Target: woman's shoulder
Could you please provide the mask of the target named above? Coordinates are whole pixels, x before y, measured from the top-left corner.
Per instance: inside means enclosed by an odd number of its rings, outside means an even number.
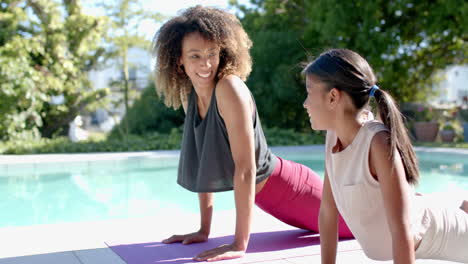
[[[218,81],[216,88],[215,95],[219,111],[222,118],[225,118],[225,114],[231,112],[235,112],[239,113],[243,109],[248,110],[251,105],[251,94],[245,83],[236,75],[227,75]]]
[[[238,76],[233,74],[230,74],[225,76],[220,79],[219,80],[216,85],[217,88],[222,88],[226,89],[233,88],[238,88],[244,86],[246,87],[246,85],[242,79]]]
[[[226,98],[241,97],[250,96],[250,92],[249,92],[248,88],[242,79],[235,75],[231,74],[225,76],[218,81],[216,85],[216,93],[217,100],[224,98]]]

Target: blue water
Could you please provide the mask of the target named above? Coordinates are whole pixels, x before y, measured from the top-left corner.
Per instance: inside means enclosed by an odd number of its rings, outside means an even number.
[[[196,194],[185,190],[176,184],[176,177],[178,161],[176,157],[165,158],[133,157],[125,159],[106,161],[93,161],[66,163],[49,163],[10,165],[0,165],[0,227],[61,223],[152,216],[171,210],[180,211],[198,212],[198,202]],[[418,152],[422,177],[417,191],[427,193],[445,191],[468,190],[468,155],[445,153],[432,153]],[[287,151],[289,152],[276,152],[281,157],[305,164],[322,176],[324,168],[323,153],[304,153]],[[234,208],[233,195],[232,191],[215,194],[215,210],[228,210]]]

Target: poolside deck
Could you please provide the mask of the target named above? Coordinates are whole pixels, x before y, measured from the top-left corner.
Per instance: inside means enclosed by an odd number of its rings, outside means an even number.
[[[0,228],[0,264],[127,264],[124,260],[111,249],[107,245],[136,245],[136,249],[145,242],[160,247],[154,250],[173,250],[170,246],[166,248],[161,246],[160,241],[174,233],[180,233],[192,232],[199,227],[199,215],[177,212],[168,212],[167,215],[134,219],[71,223],[17,227]],[[224,264],[239,263],[303,264],[308,263],[320,263],[320,246],[316,243],[304,243],[304,241],[317,241],[316,235],[304,233],[297,235],[298,230],[282,223],[255,207],[253,220],[251,241],[247,256],[241,259],[219,262]],[[115,159],[127,157],[147,155],[154,156],[178,156],[178,151],[158,151],[152,152],[102,154],[48,155],[28,155],[24,156],[8,155],[0,155],[0,169],[5,169],[8,164],[39,163],[43,162],[92,160],[101,159]],[[371,260],[366,257],[355,240],[348,240],[339,242],[337,263],[392,263],[391,261],[381,262]],[[214,213],[212,230],[210,241],[219,242],[221,238],[234,234],[235,211],[224,211]],[[150,263],[168,263],[172,264],[190,262],[189,257],[196,255],[187,253],[190,246],[182,246],[181,250],[177,253],[174,258],[156,261]],[[276,154],[282,151],[306,152],[315,151],[323,151],[323,146],[302,146],[300,147],[280,147],[272,148]],[[468,154],[468,150],[416,148],[420,151],[433,153],[435,152]],[[417,260],[417,264],[453,263],[444,261],[428,260]],[[287,242],[282,238],[291,238],[283,234],[293,234],[292,243]],[[249,250],[254,243],[257,250]],[[267,236],[272,233],[279,235]],[[181,257],[177,258],[179,252]]]
[[[151,243],[155,244],[173,233],[191,232],[198,228],[198,215],[177,213],[169,215],[136,219],[73,223],[35,226],[0,228],[0,264],[126,264],[124,260],[106,245],[108,244],[134,244]],[[311,245],[299,244],[287,246],[287,248],[280,248],[284,243],[271,239],[245,257],[241,259],[219,262],[223,263],[249,263],[294,264],[320,263],[320,249],[318,244],[311,243]],[[282,223],[257,208],[254,211],[254,219],[252,229],[252,236],[259,238],[255,240],[251,236],[251,243],[261,240],[261,236],[255,234],[264,234],[283,231],[294,232],[301,232],[296,229]],[[366,257],[355,240],[348,240],[339,242],[337,263],[391,263],[390,261],[384,262],[372,261]],[[223,211],[214,213],[211,239],[233,234],[235,217],[233,211]],[[179,263],[192,262],[183,258],[151,261],[149,263]],[[418,264],[452,263],[443,261],[427,260],[417,260]],[[303,236],[308,239],[317,239],[310,233]]]

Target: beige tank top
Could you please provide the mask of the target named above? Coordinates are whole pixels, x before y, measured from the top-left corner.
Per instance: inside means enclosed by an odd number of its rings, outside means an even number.
[[[377,260],[392,260],[392,240],[388,225],[379,183],[372,176],[369,169],[369,156],[370,144],[374,135],[380,131],[389,130],[381,123],[373,120],[364,123],[356,135],[352,143],[340,152],[332,153],[332,148],[337,144],[337,138],[334,132],[328,130],[326,140],[326,168],[336,206],[365,253],[369,258]],[[410,198],[410,215],[411,231],[414,237],[415,243],[419,242],[427,229],[429,218],[421,200],[414,193],[413,187],[408,183]]]

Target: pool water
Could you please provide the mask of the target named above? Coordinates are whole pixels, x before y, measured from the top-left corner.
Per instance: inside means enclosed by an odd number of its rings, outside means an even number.
[[[188,191],[176,184],[178,158],[175,154],[170,157],[132,157],[114,160],[18,164],[0,165],[0,227],[19,226],[114,219],[150,216],[176,211],[189,212],[198,212],[198,200],[196,194]],[[468,154],[417,152],[419,158],[422,177],[417,191],[425,193],[448,191],[452,192],[468,190]],[[274,151],[281,157],[308,165],[320,175],[324,172],[323,152]],[[234,209],[233,192],[224,192],[215,194],[215,211]]]

